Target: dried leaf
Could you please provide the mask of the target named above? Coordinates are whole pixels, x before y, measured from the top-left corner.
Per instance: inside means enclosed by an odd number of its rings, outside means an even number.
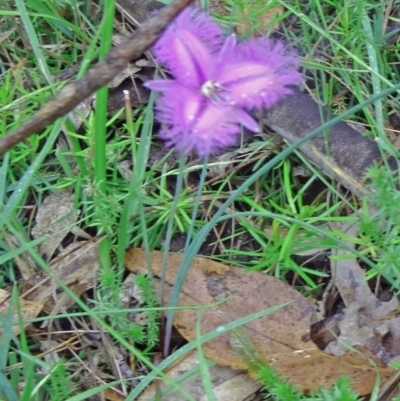
[[[44,354],[44,361],[50,366],[52,366],[58,362],[59,362],[60,358],[58,351],[60,345],[57,341],[48,338],[48,339],[41,341],[39,341],[40,345],[40,349]],[[48,371],[42,370],[45,374],[46,374],[50,373]]]
[[[284,303],[291,302],[291,304],[274,313],[253,321],[244,326],[253,343],[266,362],[275,368],[280,375],[287,378],[290,383],[302,390],[317,390],[320,386],[329,387],[345,373],[352,381],[354,390],[361,394],[371,393],[376,377],[376,370],[368,363],[368,358],[372,358],[378,366],[382,380],[392,373],[394,369],[382,367],[382,363],[364,348],[361,353],[349,352],[340,358],[329,355],[318,349],[314,343],[309,340],[310,323],[312,311],[307,299],[288,285],[273,277],[257,272],[244,273],[240,268],[227,266],[198,256],[194,260],[180,295],[179,306],[207,305],[230,298],[218,307],[202,310],[202,334],[207,333],[245,316]],[[232,350],[230,333],[224,333],[217,338],[204,344],[204,352],[207,357],[222,365],[227,365],[235,369],[248,369],[244,360]],[[182,336],[191,341],[196,339],[196,323],[199,315],[196,310],[180,310],[176,312],[174,324]],[[132,271],[138,273],[148,273],[144,250],[132,249],[126,253],[125,265]],[[182,257],[182,254],[171,254],[168,259],[166,274],[166,297],[164,301],[167,305]],[[156,276],[160,275],[162,253],[154,250],[151,254],[153,272]]]
[[[78,217],[78,213],[74,211],[74,204],[73,206],[74,195],[66,190],[57,192],[57,194],[50,194],[46,196],[38,210],[36,217],[36,223],[31,232],[33,238],[48,237],[45,241],[39,245],[39,251],[46,261],[50,260],[53,254],[62,241],[69,232],[66,228],[72,226],[76,221]]]
[[[36,270],[36,266],[29,252],[25,251],[20,254],[15,256],[14,260],[21,274],[23,279],[26,280],[33,275]],[[15,237],[11,234],[5,231],[3,238],[10,250],[13,251],[21,246],[20,240]]]
[[[98,245],[92,241],[86,241],[84,242],[77,242],[70,245],[49,264],[54,274],[67,285],[68,285],[75,294],[79,296],[84,292],[94,286],[97,282],[97,277],[99,268],[98,251]],[[44,310],[48,313],[54,313],[58,310],[66,309],[75,303],[66,293],[60,291],[58,283],[43,271],[41,277],[32,277],[30,281],[25,282],[21,291],[26,292],[24,298],[33,301],[45,302]]]
[[[361,268],[356,259],[348,259],[340,260],[333,260],[331,264],[332,275],[335,279],[335,284],[346,307],[343,311],[343,318],[338,321],[337,329],[340,335],[326,346],[325,351],[335,355],[344,355],[347,351],[346,345],[358,345],[366,347],[385,363],[390,363],[399,360],[399,348],[392,345],[400,342],[400,317],[383,318],[398,310],[399,304],[397,297],[392,297],[391,301],[385,302],[378,300],[371,290],[365,279],[365,271]],[[351,237],[357,237],[359,229],[358,225],[353,222],[344,224],[339,228]],[[337,255],[342,256],[351,253],[343,250],[337,250]],[[347,245],[355,247],[349,241]]]
[[[21,315],[23,320],[33,319],[37,317],[43,308],[45,302],[39,301],[28,301],[23,299],[19,299],[19,307],[21,311]],[[11,294],[3,289],[0,289],[0,312],[3,316],[7,316],[10,306]],[[13,334],[18,335],[20,332],[20,326],[17,324],[12,326]],[[14,305],[13,322],[18,322],[18,313],[16,308]],[[2,333],[4,329],[0,328],[0,336]],[[29,324],[23,324],[23,327],[26,328]]]
[[[215,178],[227,173],[231,169],[242,161],[243,161],[243,158],[254,152],[254,148],[247,148],[241,147],[231,152],[225,152],[222,154],[216,156],[212,156],[209,162],[207,170],[207,178]],[[196,164],[201,164],[201,160],[195,160]]]
[[[118,392],[114,389],[113,388],[109,388],[109,389],[104,390],[102,394],[103,394],[106,400],[113,401],[123,401],[127,398],[124,395]]]
[[[331,264],[332,276],[335,277],[335,283],[346,307],[355,302],[366,308],[374,319],[379,319],[396,309],[399,305],[398,299],[394,297],[388,302],[379,301],[372,292],[365,278],[365,271],[361,268],[356,259],[347,259],[343,260],[333,260]],[[340,227],[340,230],[344,232],[350,237],[357,237],[359,229],[357,224],[353,222],[348,222]],[[351,252],[344,250],[337,250],[336,253],[339,256],[347,255]],[[349,242],[346,244],[354,248],[354,244]]]
[[[246,373],[239,371],[235,371],[228,367],[215,365],[208,368],[210,376],[212,377],[213,391],[217,401],[240,401],[244,400],[261,388],[261,385],[249,377]],[[166,370],[165,374],[179,384],[180,388],[187,392],[195,399],[201,401],[207,401],[208,399],[205,393],[203,382],[199,372],[189,377],[182,381],[185,375],[190,375],[193,370],[199,367],[199,359],[196,351],[192,351],[168,369]],[[154,399],[157,387],[161,390],[165,390],[168,384],[167,382],[161,382],[159,381],[150,385],[141,395],[137,401],[148,401]],[[188,399],[185,396],[175,390],[171,390],[163,394],[162,401],[184,401]]]

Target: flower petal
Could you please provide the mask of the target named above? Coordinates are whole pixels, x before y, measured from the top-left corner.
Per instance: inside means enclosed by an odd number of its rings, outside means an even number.
[[[237,45],[236,34],[232,34],[227,37],[219,53],[217,58],[217,62],[222,63],[220,62],[225,63],[227,59],[231,58],[234,53],[235,47]]]
[[[221,149],[235,144],[240,128],[236,121],[232,108],[213,104],[207,101],[198,118],[189,127],[182,127],[176,126],[163,130],[159,135],[166,141],[168,145],[173,145],[183,153],[188,154],[194,149],[200,157],[218,152]]]
[[[221,28],[211,18],[208,14],[200,10],[196,7],[189,7],[181,13],[165,32],[152,49],[157,60],[168,68],[175,78],[192,87],[199,86],[206,80],[211,70],[211,56],[218,51],[222,43],[223,33]]]
[[[183,30],[176,32],[168,47],[169,56],[168,61],[165,57],[165,64],[177,80],[178,80],[188,87],[199,88],[203,82],[207,80],[207,77],[212,67],[212,62],[211,55],[206,46],[190,32]]]
[[[248,39],[248,40],[238,44],[225,61],[219,70],[218,76],[215,80],[225,89],[224,95],[224,99],[231,104],[241,107],[254,108],[269,107],[282,97],[292,92],[287,86],[300,84],[301,80],[301,74],[296,70],[299,64],[297,58],[292,54],[287,52],[286,48],[279,42],[275,42],[267,38]]]
[[[259,123],[249,114],[245,111],[241,109],[237,109],[236,113],[237,121],[246,128],[251,131],[258,133],[259,131]]]
[[[163,92],[175,87],[177,83],[173,80],[161,79],[157,79],[155,80],[151,80],[146,82],[143,86],[144,86],[152,90],[157,91]]]
[[[154,50],[158,58],[158,46],[168,48],[170,43],[170,38],[174,36],[177,31],[185,30],[190,32],[207,46],[210,51],[215,53],[219,50],[224,40],[224,36],[222,28],[216,23],[208,13],[196,6],[190,6],[184,9],[180,14],[167,29],[155,45]]]

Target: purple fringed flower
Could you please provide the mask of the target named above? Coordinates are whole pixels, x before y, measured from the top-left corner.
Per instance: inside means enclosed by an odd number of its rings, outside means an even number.
[[[172,75],[180,78],[181,81],[189,81],[194,78],[195,74],[192,70],[195,64],[192,55],[197,55],[197,58],[201,58],[203,53],[212,54],[217,53],[221,47],[224,41],[224,36],[221,27],[211,19],[209,15],[195,6],[190,6],[185,9],[167,29],[153,47],[152,51],[158,62],[166,66]]]
[[[299,62],[295,56],[287,52],[284,46],[267,38],[250,39],[237,44],[234,34],[222,41],[222,32],[218,25],[213,22],[207,14],[191,7],[180,15],[157,43],[154,49],[155,57],[168,67],[174,79],[149,81],[146,86],[151,89],[162,93],[156,104],[156,117],[159,122],[165,125],[160,134],[168,146],[174,146],[186,154],[195,148],[200,156],[216,152],[220,149],[234,144],[241,125],[254,132],[258,132],[258,123],[243,109],[269,107],[282,97],[290,93],[289,85],[298,85],[301,81],[301,76],[296,70]]]

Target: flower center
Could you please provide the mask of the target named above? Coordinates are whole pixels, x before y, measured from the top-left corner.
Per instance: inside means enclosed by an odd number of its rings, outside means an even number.
[[[212,80],[208,80],[210,81],[207,81],[201,86],[200,91],[201,94],[210,99],[215,101],[222,100],[220,94],[224,89],[219,83]]]

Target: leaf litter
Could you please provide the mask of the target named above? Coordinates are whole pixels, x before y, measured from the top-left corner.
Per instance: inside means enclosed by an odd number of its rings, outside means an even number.
[[[73,242],[64,248],[62,243],[68,234],[72,232],[81,237],[91,238],[76,225],[79,213],[74,207],[74,194],[67,190],[61,190],[56,193],[52,193],[46,196],[38,209],[34,226],[31,232],[33,238],[46,238],[39,246],[39,252],[48,263],[51,270],[50,276],[46,271],[40,270],[23,282],[21,289],[21,297],[25,300],[44,303],[43,311],[52,315],[69,308],[74,302],[71,297],[62,290],[58,281],[62,282],[66,285],[78,296],[97,285],[99,267],[98,254],[98,247],[94,239]],[[53,256],[58,252],[57,257]]]
[[[0,313],[3,317],[1,320],[2,324],[7,323],[7,317],[10,312],[10,307],[13,306],[12,317],[12,324],[13,322],[12,330],[15,335],[19,335],[21,327],[18,323],[18,309],[20,310],[21,316],[21,320],[25,321],[36,318],[42,310],[44,306],[44,301],[31,301],[23,299],[18,300],[19,304],[17,309],[16,305],[12,301],[12,294],[6,290],[0,289]],[[26,328],[30,323],[23,323],[23,327]],[[0,326],[0,336],[3,332],[3,330]]]
[[[238,319],[268,308],[289,302],[290,304],[274,313],[255,320],[243,326],[246,332],[266,364],[270,365],[291,384],[303,391],[316,390],[321,386],[331,387],[336,380],[343,375],[347,375],[353,384],[353,389],[362,395],[371,393],[378,374],[383,382],[395,371],[388,367],[366,348],[358,345],[342,356],[334,356],[321,351],[310,338],[310,329],[313,310],[307,298],[285,283],[271,276],[257,272],[243,273],[243,269],[233,266],[227,266],[202,257],[195,257],[181,292],[178,306],[195,306],[212,304],[223,301],[219,306],[202,310],[201,335],[215,330]],[[231,333],[225,333],[203,345],[204,355],[218,364],[230,367],[235,370],[248,370],[248,365],[232,348],[232,340]],[[199,316],[196,310],[176,310],[174,326],[187,341],[196,341],[196,326]],[[182,254],[170,254],[167,262],[164,304],[168,304],[173,284],[176,279],[178,267],[182,259]],[[135,248],[127,252],[125,262],[128,269],[134,273],[147,274],[148,270],[144,250]],[[152,251],[150,255],[155,278],[160,277],[163,253],[158,251]],[[249,371],[250,376],[256,379],[254,372]],[[156,285],[159,289],[160,282],[156,278]],[[377,365],[370,364],[370,359]]]
[[[330,328],[338,333],[337,337],[324,347],[325,351],[337,356],[345,354],[349,346],[361,345],[367,348],[386,364],[400,361],[400,317],[396,317],[396,312],[392,318],[392,314],[398,310],[399,304],[397,297],[393,296],[389,301],[385,302],[378,299],[372,292],[366,280],[366,274],[355,258],[344,258],[345,255],[350,255],[350,251],[342,250],[336,250],[337,260],[331,260],[331,272],[334,283],[339,292],[345,307],[336,317],[335,324]],[[338,228],[351,237],[357,237],[359,230],[358,224],[346,222]],[[348,242],[348,245],[354,248],[354,244]]]
[[[97,244],[92,241],[76,242],[63,249],[61,244],[70,231],[74,231],[79,212],[75,211],[73,203],[74,196],[70,191],[62,190],[55,194],[50,194],[45,197],[37,212],[35,224],[31,232],[32,237],[36,239],[44,237],[44,241],[39,246],[39,252],[48,263],[54,275],[50,277],[46,271],[39,271],[27,253],[20,255],[17,265],[24,280],[19,289],[19,307],[23,321],[34,319],[43,311],[52,314],[65,310],[75,302],[60,287],[55,277],[70,287],[72,291],[79,296],[84,292],[97,284],[97,274],[99,269]],[[0,313],[5,317],[9,312],[12,295],[8,291],[0,289]],[[12,319],[14,323],[18,322],[18,316],[17,307],[13,305]],[[7,234],[7,242],[13,249],[15,240],[12,236]],[[17,335],[20,331],[20,325],[15,324],[12,331]],[[57,250],[61,250],[57,257],[52,259]],[[30,324],[24,323],[22,327],[26,328]]]
[[[75,303],[70,296],[62,290],[56,278],[68,286],[78,296],[97,285],[99,268],[98,245],[92,240],[88,241],[82,241],[71,244],[67,247],[54,259],[50,262],[49,266],[53,273],[50,275],[43,271],[24,283],[21,289],[22,297],[28,301],[45,302],[44,311],[52,315],[60,311],[64,311]]]
[[[208,364],[209,373],[212,378],[213,393],[218,401],[240,401],[245,400],[261,388],[261,384],[249,379],[248,375],[242,371],[234,370],[226,366]],[[179,384],[180,388],[190,394],[198,401],[207,401],[208,399],[204,389],[203,383],[199,373],[199,357],[197,351],[193,351],[186,355],[165,371],[166,375]],[[164,401],[184,401],[188,398],[175,390],[169,388],[168,384],[164,382],[157,382],[150,385],[139,397],[137,401],[148,401],[154,399],[157,393],[157,389],[162,391]]]
[[[60,244],[70,231],[67,227],[72,227],[78,218],[79,212],[74,211],[74,194],[67,190],[63,190],[56,193],[47,195],[38,209],[34,226],[31,231],[31,234],[34,239],[46,237],[45,241],[39,245],[39,253],[44,257],[46,261],[49,261]]]

